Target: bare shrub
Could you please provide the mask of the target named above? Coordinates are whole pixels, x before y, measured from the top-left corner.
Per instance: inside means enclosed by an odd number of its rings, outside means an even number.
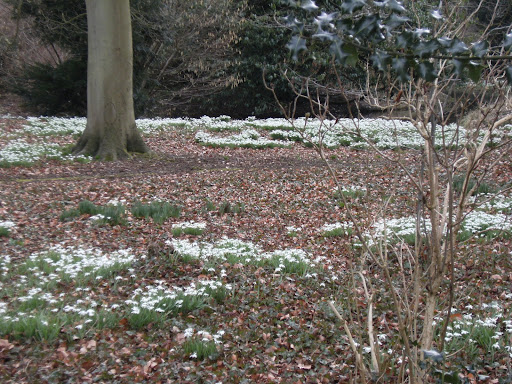
[[[408,59],[395,52],[379,56],[380,71],[374,70],[366,54],[368,78],[362,93],[365,103],[382,112],[382,117],[395,123],[391,133],[396,140],[393,151],[384,150],[361,130],[362,115],[356,105],[350,112],[351,122],[344,125],[330,110],[328,90],[337,87],[342,93],[346,91],[339,75],[337,83],[320,86],[316,79],[286,77],[296,96],[296,101],[289,106],[281,105],[282,112],[288,118],[302,138],[314,148],[325,163],[339,190],[343,190],[338,172],[330,163],[323,140],[329,131],[345,132],[357,137],[368,149],[386,160],[407,179],[415,192],[408,197],[415,226],[412,242],[397,238],[386,224],[386,213],[393,200],[384,201],[380,212],[373,212],[373,225],[380,221],[380,232],[369,230],[350,200],[341,194],[344,208],[353,225],[353,230],[360,247],[355,249],[349,282],[351,297],[340,298],[343,308],[330,304],[343,326],[354,354],[361,382],[384,380],[391,363],[391,356],[396,357],[392,370],[398,382],[423,383],[432,379],[428,364],[443,361],[444,341],[453,303],[464,294],[456,291],[456,267],[471,256],[460,247],[459,235],[463,221],[475,206],[472,196],[485,177],[511,153],[512,144],[511,127],[499,131],[512,121],[510,87],[506,82],[507,70],[502,60],[488,59],[464,69],[479,71],[468,75],[473,79],[464,78],[459,62],[446,55],[430,54],[419,71],[403,70]],[[432,32],[436,39],[446,35],[456,43],[455,36],[466,35],[476,10],[464,20],[457,13],[457,5],[444,8],[445,15]],[[391,353],[380,351],[376,333],[376,321],[392,321],[397,332]],[[311,111],[306,118],[317,118],[320,123],[318,131],[311,133],[295,119],[295,107],[301,99],[309,102]],[[323,28],[335,28],[333,19],[339,15],[322,13],[314,21],[319,27],[315,34],[321,39],[336,41],[336,32],[329,35]],[[407,147],[400,143],[400,120],[411,124],[421,139],[419,147]],[[355,16],[353,11],[361,2],[347,1],[347,21],[339,28],[350,30],[349,23],[360,18],[369,24],[368,9]],[[299,33],[290,43],[293,54],[306,50],[306,27],[295,25]],[[371,358],[367,359],[352,335],[358,335],[357,341],[368,346]],[[365,50],[361,40],[352,43],[352,35],[345,44]],[[476,41],[485,41],[489,31],[485,29]],[[344,60],[354,52],[348,50],[339,55]],[[493,54],[509,59],[504,49]],[[335,62],[332,69],[338,73],[343,70]],[[412,33],[427,33],[418,26]],[[366,303],[363,309],[351,301]],[[455,177],[462,186],[454,189]],[[391,61],[390,54],[396,54],[397,60]],[[302,7],[317,10],[308,3]],[[433,70],[430,75],[420,70]],[[412,165],[411,159],[420,159]],[[422,45],[413,48],[421,51]]]

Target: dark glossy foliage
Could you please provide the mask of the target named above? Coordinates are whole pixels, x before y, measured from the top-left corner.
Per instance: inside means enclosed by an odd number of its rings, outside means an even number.
[[[87,22],[85,0],[24,0],[22,4],[21,15],[31,19],[35,30],[42,42],[54,47],[59,47],[66,52],[65,58],[59,58],[59,62],[55,65],[36,63],[27,67],[24,76],[16,81],[13,87],[14,91],[24,96],[30,105],[38,107],[40,113],[49,114],[56,114],[63,113],[83,115],[86,107],[87,65]],[[151,60],[151,53],[149,48],[156,34],[161,34],[162,26],[158,22],[160,2],[155,0],[131,0],[132,13],[136,16],[133,20],[134,74],[134,92],[136,100],[136,107],[140,110],[144,108],[143,102],[147,99],[140,88],[145,75],[146,63]]]
[[[14,90],[19,94],[25,97],[27,104],[38,110],[38,112],[44,115],[55,115],[64,112],[72,112],[78,115],[85,115],[86,111],[86,92],[87,80],[85,75],[87,71],[87,66],[84,60],[71,58],[55,66],[38,63],[27,68],[22,79],[14,85]]]
[[[407,9],[398,0],[345,0],[340,3],[337,11],[333,12],[317,5],[311,0],[297,2],[292,0],[287,2],[292,6],[292,15],[287,18],[287,24],[294,33],[287,46],[294,60],[298,60],[301,54],[309,49],[312,41],[318,40],[327,43],[329,51],[341,66],[354,66],[361,58],[370,55],[370,59],[376,69],[380,71],[392,70],[397,78],[402,82],[410,81],[411,75],[431,82],[438,76],[433,59],[446,59],[451,64],[452,72],[460,78],[467,78],[475,82],[480,80],[482,70],[486,62],[506,59],[510,59],[510,49],[512,45],[512,32],[504,28],[498,45],[492,49],[488,41],[478,41],[468,44],[458,37],[449,35],[434,35],[430,29],[422,26],[423,21],[431,25],[444,19],[443,10],[431,8],[428,16],[430,20],[420,20],[409,17]],[[512,66],[503,70],[509,81],[512,81]],[[302,18],[295,17],[297,8],[306,12],[306,16]]]
[[[285,70],[292,79],[296,86],[307,77],[313,77],[324,84],[333,85],[337,80],[331,70],[331,56],[329,51],[325,52],[326,43],[321,41],[313,42],[309,45],[311,55],[298,57],[297,53],[304,47],[305,41],[299,37],[292,38],[295,29],[286,27],[290,25],[289,19],[295,21],[308,14],[302,9],[293,9],[293,15],[288,15],[290,9],[280,0],[270,1],[250,0],[248,4],[245,23],[240,33],[240,39],[237,45],[239,56],[233,70],[242,81],[236,88],[225,90],[207,101],[203,106],[207,106],[206,113],[215,115],[226,114],[235,117],[245,117],[251,115],[259,117],[280,116],[281,112],[277,107],[273,95],[264,87],[263,73],[268,86],[273,87],[279,100],[284,104],[291,103],[295,96],[290,87],[290,83],[282,76]],[[342,74],[343,81],[359,89],[359,83],[365,79],[365,69],[355,66]],[[336,10],[336,2],[326,0],[317,3],[329,9]],[[288,50],[283,50],[282,46],[291,46],[294,55],[293,60]],[[229,100],[228,104],[219,101],[222,100]],[[304,105],[304,109],[308,110],[309,106]]]

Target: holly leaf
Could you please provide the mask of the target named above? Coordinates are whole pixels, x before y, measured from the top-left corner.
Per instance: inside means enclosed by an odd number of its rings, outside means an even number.
[[[385,0],[381,1],[374,1],[374,5],[379,8],[386,7],[392,11],[395,12],[402,13],[400,12],[405,12],[405,8],[403,7],[401,3],[395,0]]]
[[[434,10],[431,12],[431,16],[436,20],[438,20],[440,21],[444,19],[444,18],[441,13],[440,10]]]
[[[440,48],[440,44],[437,39],[431,39],[433,40],[423,41],[419,42],[417,46],[416,46],[414,50],[416,54],[420,56],[420,58],[428,57],[432,56],[434,52]]]
[[[505,37],[503,45],[506,50],[509,50],[512,46],[512,32],[508,34]]]
[[[482,57],[488,52],[489,44],[487,41],[482,41],[480,42],[474,43],[471,47],[471,51],[473,54],[474,55],[481,58]]]
[[[341,34],[350,36],[355,34],[355,32],[353,28],[354,27],[352,21],[347,18],[343,19],[340,19],[336,20],[336,27],[337,31]]]
[[[354,13],[354,12],[359,10],[366,6],[366,1],[364,0],[346,0],[342,2],[341,6],[342,10],[350,14]]]
[[[343,50],[342,46],[342,42],[338,40],[339,41],[335,41],[331,44],[329,49],[331,54],[335,57],[336,61],[341,62],[339,63],[343,62],[347,55]]]
[[[447,53],[448,52],[453,55],[458,55],[462,54],[467,53],[469,49],[465,43],[457,38],[455,38],[451,40],[451,44],[450,45],[447,49]]]
[[[444,354],[441,352],[436,351],[438,350],[422,350],[422,351],[424,355],[425,359],[429,359],[435,362],[442,362],[444,359]]]
[[[479,63],[472,61],[468,63],[466,67],[468,72],[468,76],[472,81],[476,83],[480,81],[481,75],[483,68]]]
[[[393,58],[392,61],[392,67],[401,82],[406,82],[410,80],[410,76],[408,72],[409,70],[409,64],[407,59],[405,58]]]
[[[437,369],[435,369],[434,372],[434,376],[438,377],[445,383],[458,384],[462,383],[458,375],[458,372],[449,371]]]
[[[311,36],[322,41],[330,41],[334,40],[335,36],[336,35],[328,31],[323,30],[321,27],[319,27],[316,33]]]
[[[512,85],[512,66],[510,66],[505,69],[505,73],[507,80],[510,85]]]
[[[386,6],[392,11],[400,13],[405,12],[406,12],[406,10],[401,3],[395,0],[388,0]]]
[[[307,50],[306,41],[305,39],[297,35],[294,35],[289,42],[286,47],[291,51],[293,60],[296,61],[298,60],[298,56],[299,52],[303,50]]]
[[[363,16],[356,25],[356,31],[357,35],[363,37],[372,36],[379,32],[380,19],[375,15]]]
[[[426,34],[430,34],[430,30],[426,28],[417,28],[413,31],[413,35],[417,38],[421,38],[421,37]]]
[[[466,67],[467,61],[468,60],[464,60],[454,59],[453,62],[454,67],[456,75],[460,78],[462,78],[464,69]]]
[[[330,24],[332,22],[336,15],[336,13],[332,13],[328,14],[324,12],[323,11],[320,15],[315,18],[315,23],[320,26],[322,26]]]
[[[286,26],[291,27],[294,32],[296,33],[300,33],[303,31],[304,27],[304,23],[293,16],[292,15],[288,15],[288,16],[283,18],[284,22],[285,22]]]
[[[318,9],[318,7],[314,1],[310,0],[303,0],[300,7],[308,11],[314,11]]]
[[[391,56],[387,53],[383,51],[376,51],[371,57],[374,66],[380,71],[386,71],[387,67],[391,64]]]
[[[442,37],[438,39],[439,43],[445,48],[447,48],[451,46],[453,42],[453,39],[446,37]]]
[[[410,21],[411,20],[407,17],[403,16],[393,13],[384,21],[386,28],[388,30],[397,28],[405,23]]]
[[[341,65],[352,66],[356,66],[358,59],[358,51],[353,45],[349,44],[345,44],[338,40],[333,42],[330,47],[330,51]]]
[[[348,66],[354,67],[357,63],[359,59],[358,52],[356,47],[350,44],[345,44],[343,47],[344,51],[349,54],[345,60],[345,64]]]
[[[396,45],[398,49],[408,48],[417,44],[417,40],[412,32],[408,31],[404,31],[396,37]]]
[[[437,77],[437,73],[433,64],[429,62],[421,62],[418,67],[418,70],[420,77],[429,82],[430,82],[434,81]]]

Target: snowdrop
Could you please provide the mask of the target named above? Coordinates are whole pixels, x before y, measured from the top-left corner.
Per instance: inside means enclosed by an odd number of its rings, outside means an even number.
[[[158,285],[150,285],[143,288],[138,288],[132,292],[132,298],[124,302],[130,308],[133,314],[139,314],[141,308],[151,311],[162,312],[172,311],[181,309],[187,300],[201,299],[209,297],[212,294],[222,289],[230,290],[233,288],[229,285],[224,285],[221,281],[208,280],[204,280],[198,283],[192,282],[188,287],[169,287],[163,281]]]
[[[188,228],[200,229],[204,230],[206,227],[206,223],[204,222],[199,222],[189,221],[187,222],[177,223],[172,226],[172,228],[179,228],[183,229]]]
[[[40,262],[41,259],[46,260],[46,264],[53,269],[56,274],[69,278],[75,279],[85,272],[97,273],[98,271],[119,266],[127,266],[133,263],[136,258],[130,249],[115,251],[107,254],[96,248],[92,248],[66,247],[59,244],[49,248],[48,252],[36,253],[29,256],[29,260],[35,263]],[[53,255],[53,258],[47,258],[46,255]]]
[[[291,226],[287,226],[286,229],[288,233],[295,233],[297,232],[302,231],[303,228],[301,227]]]
[[[84,117],[65,118],[57,117],[29,117],[26,124],[22,127],[26,133],[38,136],[61,135],[73,135],[80,134],[84,131],[86,124],[86,118]]]
[[[207,262],[215,261],[221,263],[229,262],[230,263],[261,265],[270,264],[275,268],[276,274],[285,270],[306,274],[308,269],[317,267],[320,263],[319,260],[313,260],[310,255],[301,249],[294,249],[276,250],[272,252],[265,252],[255,244],[235,239],[230,239],[224,238],[212,244],[208,243],[193,242],[189,242],[185,240],[174,239],[165,243],[171,245],[176,253],[184,257],[189,257]],[[221,272],[221,276],[225,278],[225,271]]]
[[[195,139],[198,143],[205,145],[222,147],[226,146],[259,148],[270,147],[289,147],[291,144],[285,141],[271,140],[261,137],[257,131],[250,129],[251,130],[246,130],[239,134],[226,137],[217,137],[204,131],[200,131],[196,134]]]
[[[484,230],[501,230],[508,231],[512,230],[512,221],[510,217],[504,214],[499,213],[493,214],[481,211],[473,211],[467,215],[462,225],[464,229],[474,233]]]
[[[11,229],[16,227],[16,224],[13,222],[8,220],[2,221],[0,219],[0,228]]]
[[[109,200],[106,205],[110,205],[117,206],[126,204],[126,199],[118,199],[114,198],[110,200]]]
[[[10,142],[0,150],[0,162],[13,163],[13,164],[20,163],[31,163],[37,161],[45,155],[50,158],[58,158],[61,154],[60,146],[55,144],[35,143],[29,143],[23,139],[10,141]]]
[[[482,204],[477,208],[480,210],[491,212],[489,211],[500,213],[506,213],[512,211],[512,198],[510,197],[500,195],[496,196],[491,196],[486,194],[478,196],[478,200],[482,200],[486,201]],[[473,202],[477,202],[477,198],[472,198]]]

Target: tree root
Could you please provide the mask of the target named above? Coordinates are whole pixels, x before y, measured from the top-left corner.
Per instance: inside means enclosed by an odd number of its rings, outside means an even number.
[[[149,148],[140,137],[127,141],[126,146],[121,143],[114,143],[105,141],[101,141],[101,139],[95,135],[87,135],[83,134],[75,146],[72,151],[72,155],[77,156],[81,155],[94,157],[95,160],[104,161],[113,161],[131,158],[130,153],[145,153],[149,152]]]

